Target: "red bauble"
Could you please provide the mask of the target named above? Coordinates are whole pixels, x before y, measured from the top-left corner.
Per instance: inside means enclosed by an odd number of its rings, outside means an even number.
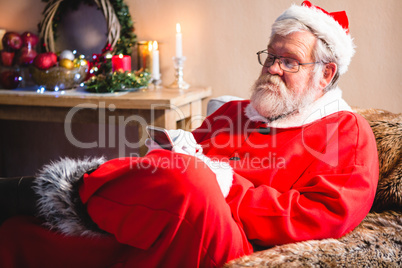
[[[3,88],[9,89],[13,89],[17,88],[20,82],[20,75],[18,71],[14,70],[5,70],[0,73],[0,83]]]
[[[33,62],[33,65],[39,69],[44,70],[46,70],[56,65],[57,63],[57,56],[55,53],[51,52],[44,52],[46,53],[41,53],[36,56]]]

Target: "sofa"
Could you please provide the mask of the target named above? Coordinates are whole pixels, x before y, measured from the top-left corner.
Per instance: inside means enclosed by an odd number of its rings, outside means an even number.
[[[338,239],[313,240],[277,246],[270,248],[257,248],[253,254],[236,259],[226,263],[223,267],[339,267],[402,267],[402,140],[402,114],[394,114],[380,109],[364,109],[354,108],[355,112],[361,114],[369,123],[376,138],[380,162],[379,177],[379,182],[374,203],[370,212],[358,227],[344,236]],[[208,102],[208,115],[229,100],[238,99],[230,96],[219,97]],[[28,236],[31,229],[21,230],[16,234],[11,234],[12,238]],[[40,221],[32,218],[31,228],[39,228]],[[99,254],[113,254],[105,244],[105,252]],[[19,260],[26,252],[14,257]],[[16,222],[9,220],[8,227]],[[87,243],[96,243],[97,240],[91,240]]]
[[[369,123],[376,138],[380,166],[379,175],[379,182],[374,203],[370,212],[357,228],[343,237],[336,239],[313,240],[277,246],[270,248],[259,248],[252,254],[229,262],[224,267],[228,268],[243,267],[364,267],[402,267],[402,114],[394,114],[385,110],[352,108],[355,112],[361,114]],[[207,107],[207,115],[211,114],[227,101],[240,99],[232,96],[222,96],[210,100]]]

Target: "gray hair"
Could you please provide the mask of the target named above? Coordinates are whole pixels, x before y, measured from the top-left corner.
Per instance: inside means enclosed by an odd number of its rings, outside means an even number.
[[[297,20],[293,19],[287,19],[283,20],[276,21],[272,26],[271,37],[271,41],[275,35],[286,36],[290,34],[295,32],[306,31],[311,33],[316,36],[317,40],[316,44],[313,50],[313,57],[314,61],[325,63],[335,62],[338,65],[337,59],[334,53],[329,46],[323,39],[319,38],[318,33],[315,33],[314,30]],[[313,80],[316,84],[321,77],[323,72],[324,64],[316,64],[314,70],[314,75]],[[331,82],[327,86],[323,91],[328,91],[336,87],[338,83],[340,76],[338,68]]]

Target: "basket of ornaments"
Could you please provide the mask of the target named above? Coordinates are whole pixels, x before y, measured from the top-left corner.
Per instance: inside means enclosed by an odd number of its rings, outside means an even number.
[[[49,90],[54,90],[56,91],[74,88],[84,81],[87,75],[88,68],[88,64],[83,55],[78,56],[69,50],[64,50],[58,56],[53,52],[49,52],[39,53],[35,58],[30,68],[31,75],[33,80],[36,84]]]
[[[53,52],[37,53],[35,48],[39,40],[37,35],[28,31],[21,34],[10,31],[5,33],[1,40],[2,49],[0,51],[0,88],[9,89],[13,89],[26,86],[28,81],[32,79],[35,84],[50,90],[61,90],[73,88],[77,86],[84,81],[87,75],[88,68],[88,64],[83,55],[78,56],[69,50],[62,51],[58,56]]]

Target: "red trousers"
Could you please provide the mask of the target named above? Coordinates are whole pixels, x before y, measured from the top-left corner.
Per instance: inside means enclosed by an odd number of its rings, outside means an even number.
[[[93,238],[73,237],[66,237],[55,232],[46,230],[35,222],[26,218],[12,218],[0,228],[0,267],[62,267],[124,267],[219,267],[229,260],[251,253],[252,249],[239,223],[235,221],[215,179],[215,175],[199,160],[193,157],[159,150],[142,158],[132,158],[118,159],[107,162],[90,175],[84,178],[84,184],[79,191],[91,217],[101,229],[106,230],[111,236]],[[174,166],[170,160],[164,163],[157,160],[161,158],[177,157]]]

